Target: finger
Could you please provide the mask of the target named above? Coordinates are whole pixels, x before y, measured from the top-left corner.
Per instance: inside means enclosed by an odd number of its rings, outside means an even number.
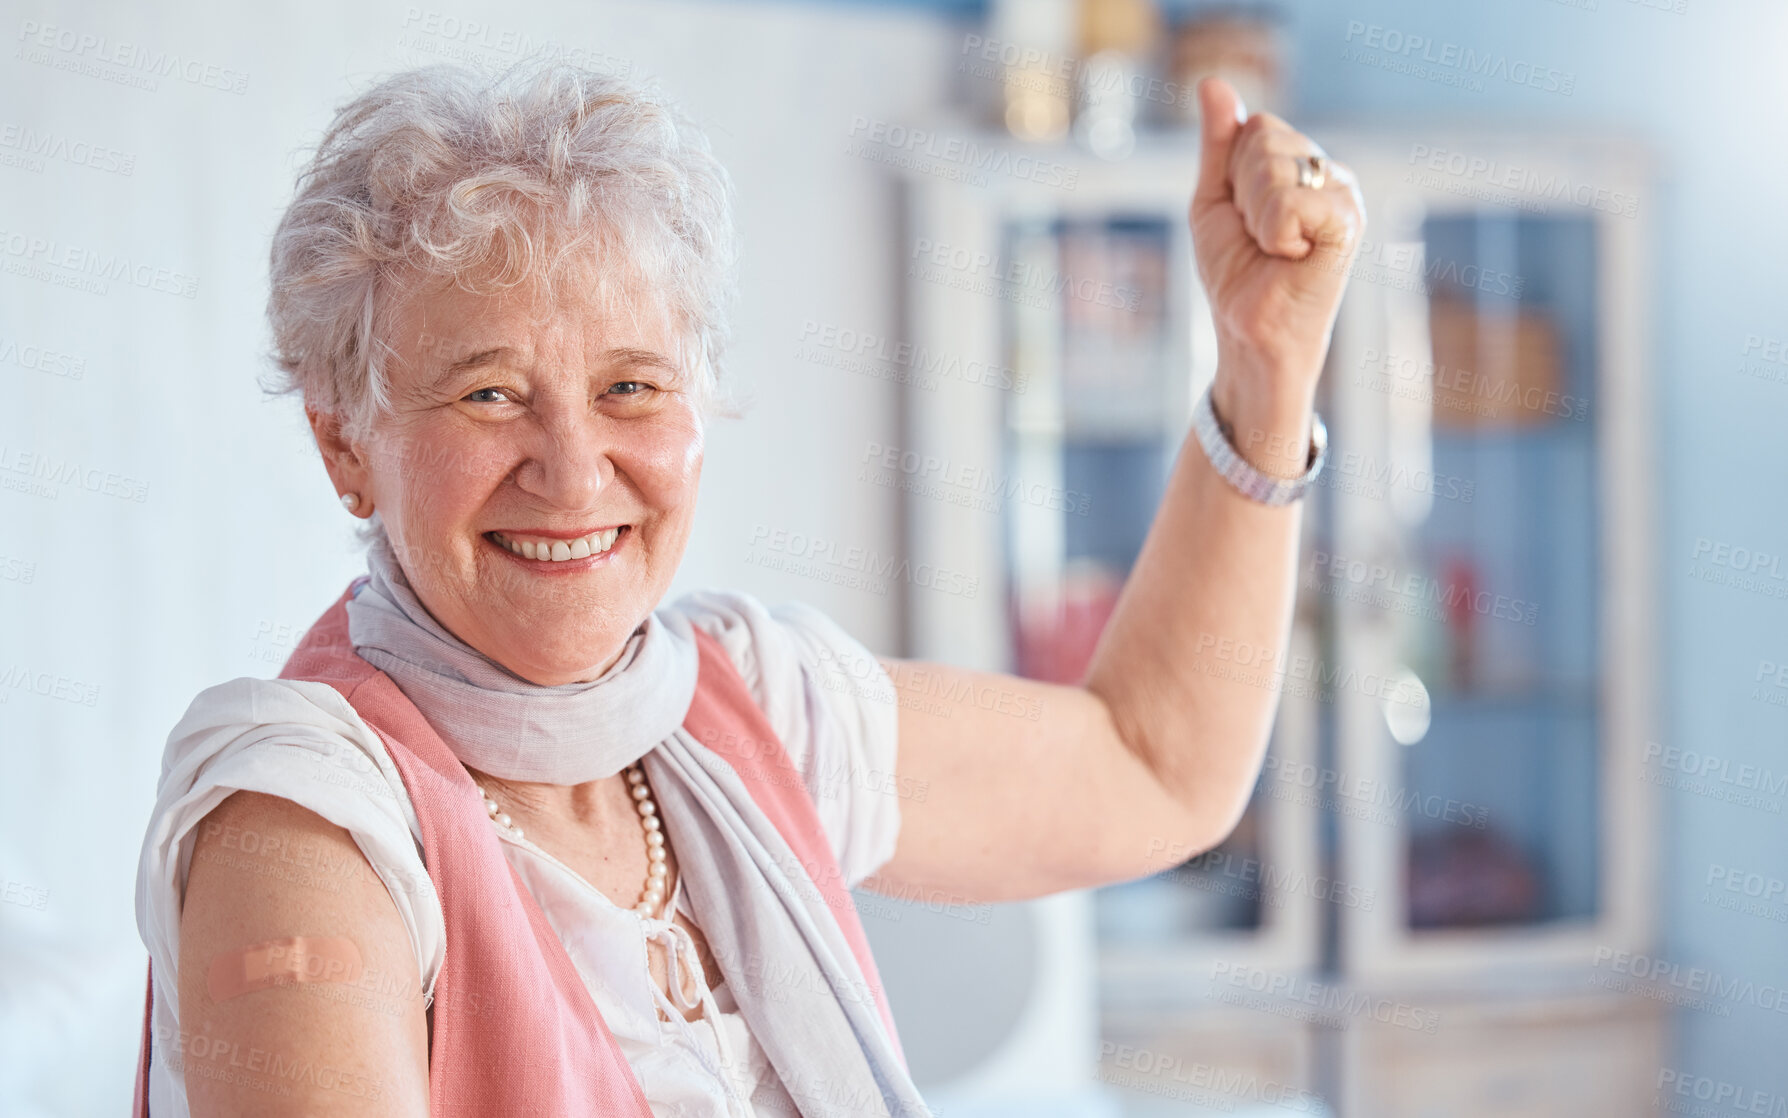
[[[1316,251],[1348,251],[1356,240],[1363,221],[1349,170],[1331,162],[1329,182],[1320,189],[1278,184],[1250,198],[1248,205],[1242,205],[1245,227],[1264,253],[1300,261]]]
[[[1225,80],[1207,77],[1198,84],[1201,122],[1201,145],[1199,175],[1194,194],[1194,206],[1201,206],[1228,200],[1232,197],[1230,162],[1237,136],[1247,116],[1246,108],[1236,91]]]
[[[1321,213],[1326,220],[1314,226],[1306,225],[1306,232],[1318,251],[1334,251],[1349,255],[1355,250],[1364,231],[1366,220],[1364,201],[1355,173],[1346,164],[1326,159],[1326,181],[1322,190],[1310,192],[1322,195],[1329,206]]]
[[[1236,196],[1239,200],[1255,192],[1262,196],[1273,187],[1297,183],[1298,177],[1298,157],[1309,155],[1327,155],[1321,147],[1270,113],[1262,112],[1251,117],[1238,136],[1232,154],[1232,181],[1236,186]]]
[[[1288,148],[1288,137],[1265,135],[1251,123],[1241,138],[1234,156],[1235,206],[1248,233],[1263,250],[1283,254],[1295,247],[1286,235],[1287,198],[1297,188],[1298,158],[1302,150]]]

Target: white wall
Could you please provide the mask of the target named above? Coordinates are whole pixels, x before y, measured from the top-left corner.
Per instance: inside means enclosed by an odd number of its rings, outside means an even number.
[[[0,1109],[12,1116],[116,1113],[127,1104],[140,1023],[144,954],[134,922],[134,871],[165,737],[197,690],[235,676],[275,674],[292,641],[362,567],[294,402],[262,399],[267,244],[302,154],[339,104],[374,76],[462,49],[468,24],[490,60],[523,35],[564,43],[656,75],[709,130],[736,179],[746,251],[733,366],[758,398],[750,415],[712,430],[698,526],[677,588],[709,583],[816,603],[877,650],[895,652],[898,600],[774,574],[744,563],[754,525],[812,532],[885,552],[897,545],[894,495],[853,479],[866,442],[896,439],[896,387],[793,360],[806,320],[887,333],[894,328],[893,196],[875,165],[843,154],[852,113],[913,116],[939,100],[953,39],[935,16],[815,6],[578,3],[410,5],[384,0],[241,6],[107,2],[8,5],[0,93],[0,411],[0,683],[0,725],[0,758],[12,780],[0,820],[0,920]],[[191,299],[116,279],[94,293],[19,272],[76,250],[197,278]],[[198,83],[163,76],[148,90],[113,81],[129,68],[92,63],[133,48],[193,61]],[[68,464],[113,494],[31,479],[33,467]],[[71,49],[30,47],[39,26],[105,39]],[[43,348],[82,362],[78,379],[37,356]],[[58,146],[33,165],[32,136]],[[243,93],[206,87],[245,74]],[[83,166],[91,145],[121,153]]]

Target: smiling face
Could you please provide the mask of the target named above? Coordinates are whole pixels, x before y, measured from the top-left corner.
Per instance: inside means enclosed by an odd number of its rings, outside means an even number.
[[[548,303],[531,283],[491,296],[444,285],[404,303],[395,316],[389,340],[399,359],[388,364],[390,413],[379,416],[366,437],[349,445],[327,416],[312,413],[312,425],[338,490],[361,494],[360,514],[377,511],[408,579],[425,608],[454,635],[522,678],[547,686],[594,679],[618,657],[629,636],[661,600],[681,560],[691,527],[704,445],[702,414],[669,320],[645,299],[614,309],[596,295],[596,284],[571,277]]]

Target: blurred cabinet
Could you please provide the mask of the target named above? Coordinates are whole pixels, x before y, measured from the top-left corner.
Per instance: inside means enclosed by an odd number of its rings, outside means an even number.
[[[1348,1073],[1346,1113],[1401,1118],[1448,1116],[1479,1118],[1579,1118],[1586,1115],[1636,1115],[1652,1113],[1664,1041],[1664,1011],[1660,1003],[1615,996],[1437,996],[1428,990],[1413,991],[1444,1025],[1430,1034],[1368,1020],[1342,1034],[1343,1066]]]
[[[1634,156],[1557,155],[1463,139],[1446,147],[1521,173],[1532,186],[1494,206],[1459,201],[1462,175],[1424,171],[1405,146],[1348,153],[1374,206],[1374,239],[1361,256],[1335,336],[1328,399],[1349,448],[1331,475],[1323,555],[1311,581],[1324,599],[1338,660],[1377,667],[1400,686],[1381,697],[1346,688],[1335,694],[1337,766],[1368,788],[1398,790],[1400,825],[1383,827],[1363,812],[1341,814],[1343,873],[1395,902],[1343,914],[1341,947],[1349,971],[1376,978],[1455,973],[1493,958],[1499,965],[1585,965],[1598,948],[1650,941],[1650,826],[1639,765],[1647,722],[1652,656],[1647,388],[1641,216],[1575,204],[1602,191],[1638,203],[1645,179]],[[1553,199],[1542,182],[1570,187]]]
[[[1418,135],[1316,129],[1315,136],[1360,174],[1370,220],[1334,335],[1320,406],[1331,429],[1331,462],[1305,509],[1295,629],[1272,668],[1281,703],[1266,767],[1241,826],[1221,845],[1153,878],[1095,891],[1101,1054],[1097,1075],[1122,1090],[1129,1113],[1242,1112],[1254,1103],[1357,1116],[1632,1113],[1616,1084],[1658,1064],[1663,1020],[1644,999],[1615,997],[1594,983],[1597,958],[1652,943],[1650,805],[1639,767],[1652,691],[1646,282],[1647,172],[1642,154],[1611,141],[1484,134]],[[1215,373],[1215,341],[1185,222],[1197,141],[1149,139],[1126,161],[1103,164],[1067,149],[1012,149],[1074,169],[1045,186],[1020,176],[906,174],[905,306],[912,376],[906,396],[906,531],[911,558],[976,580],[976,596],[911,595],[908,654],[1068,683],[1079,679],[1139,549],[1189,426],[1190,406]],[[1169,1053],[1260,1072],[1200,1099]],[[1587,1102],[1547,1109],[1497,1100],[1543,1098],[1567,1065]]]
[[[1644,997],[1604,997],[1595,966],[1616,951],[1645,951],[1653,942],[1653,801],[1640,764],[1651,721],[1656,637],[1653,603],[1646,232],[1653,196],[1643,153],[1592,137],[1563,141],[1459,135],[1395,141],[1337,136],[1330,148],[1357,170],[1372,209],[1372,236],[1356,267],[1334,338],[1327,405],[1350,450],[1329,473],[1325,516],[1307,592],[1320,595],[1336,661],[1381,673],[1388,688],[1339,687],[1332,702],[1334,770],[1357,789],[1335,815],[1339,874],[1389,903],[1338,910],[1336,968],[1358,987],[1432,1004],[1447,1023],[1430,1035],[1350,1036],[1341,1085],[1348,1112],[1379,1115],[1626,1114],[1645,1102],[1631,1095],[1662,1062],[1664,1016]]]

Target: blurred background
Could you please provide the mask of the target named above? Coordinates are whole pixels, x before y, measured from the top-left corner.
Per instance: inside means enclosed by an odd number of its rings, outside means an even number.
[[[1362,0],[1218,6],[1123,0],[931,3],[318,2],[287,7],[7,2],[0,89],[0,527],[0,757],[11,777],[0,848],[0,1113],[110,1115],[128,1105],[143,1000],[133,878],[166,735],[197,690],[237,675],[273,675],[311,620],[363,565],[294,402],[263,399],[267,242],[304,154],[340,102],[390,70],[443,60],[496,69],[537,50],[658,80],[704,125],[736,180],[745,250],[732,366],[754,406],[712,430],[697,529],[675,591],[712,584],[819,605],[876,652],[1076,679],[1140,543],[1215,357],[1184,220],[1197,165],[1195,80],[1217,72],[1359,171],[1370,217],[1323,381],[1332,458],[1308,508],[1291,649],[1233,651],[1283,695],[1272,750],[1247,817],[1226,844],[1150,880],[1014,906],[860,898],[916,1077],[944,1115],[1332,1114],[1359,1117],[1788,1113],[1788,519],[1782,515],[1788,397],[1783,118],[1788,8],[1758,0]]]

